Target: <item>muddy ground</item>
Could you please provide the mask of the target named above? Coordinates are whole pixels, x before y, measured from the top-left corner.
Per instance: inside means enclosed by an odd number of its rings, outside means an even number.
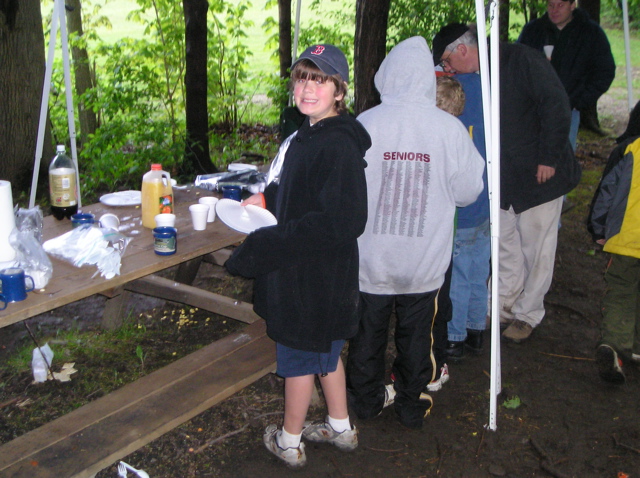
[[[562,216],[554,280],[546,300],[547,315],[530,340],[520,345],[501,343],[502,392],[498,399],[496,431],[488,431],[490,355],[489,345],[479,357],[468,356],[458,364],[450,364],[451,380],[434,395],[434,406],[421,431],[405,429],[396,420],[392,409],[385,409],[379,417],[368,421],[354,420],[360,432],[360,446],[354,453],[343,453],[329,445],[307,444],[308,466],[293,473],[263,449],[262,432],[267,424],[281,421],[283,380],[270,375],[123,459],[157,478],[218,477],[374,477],[378,476],[409,477],[595,477],[640,476],[640,370],[632,364],[626,364],[627,383],[619,388],[600,382],[593,359],[600,320],[599,308],[604,288],[603,274],[608,256],[593,245],[584,226],[588,204],[607,157],[626,121],[626,103],[612,92],[600,102],[602,126],[611,133],[607,138],[581,131],[578,156],[586,174],[569,201],[575,206]],[[22,422],[30,412],[17,409],[17,401],[0,409],[0,439],[4,442],[57,416],[64,400],[56,401],[55,394],[68,397],[91,365],[87,362],[69,387],[31,387],[29,372],[8,375],[0,369],[0,405],[16,397],[51,401],[50,414],[39,411],[28,426]],[[188,341],[210,341],[241,326],[215,319],[211,328],[161,327],[159,318],[175,305],[139,298],[137,316],[154,336],[144,343],[149,368],[169,359],[159,351],[176,348]],[[94,298],[35,319],[37,339],[44,339],[54,329],[73,325],[96,331],[103,299]],[[250,296],[250,282],[236,282],[229,288],[221,271],[206,265],[198,276],[198,284],[218,287],[242,297]],[[4,329],[0,341],[0,361],[8,356],[15,345],[29,340],[23,328],[16,326]],[[116,467],[112,466],[98,474],[97,478],[117,477]],[[311,409],[310,418],[321,418],[325,412],[322,406]],[[11,420],[22,416],[19,426]],[[389,364],[394,350],[390,345]]]

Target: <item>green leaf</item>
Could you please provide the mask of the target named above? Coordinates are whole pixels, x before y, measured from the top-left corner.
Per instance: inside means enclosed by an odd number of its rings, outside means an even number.
[[[521,402],[520,398],[516,395],[504,401],[502,405],[506,408],[509,409],[516,409],[520,407],[522,403]]]

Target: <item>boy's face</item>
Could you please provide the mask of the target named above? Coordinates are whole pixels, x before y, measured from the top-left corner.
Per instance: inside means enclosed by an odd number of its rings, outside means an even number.
[[[575,1],[549,0],[547,3],[547,10],[550,21],[559,29],[563,28],[573,19],[573,11],[576,7]]]
[[[301,112],[309,117],[311,125],[325,118],[338,115],[335,109],[335,102],[342,100],[343,94],[336,96],[336,86],[332,80],[324,81],[318,79],[314,80],[308,79],[297,79],[294,84],[294,97],[296,105]]]

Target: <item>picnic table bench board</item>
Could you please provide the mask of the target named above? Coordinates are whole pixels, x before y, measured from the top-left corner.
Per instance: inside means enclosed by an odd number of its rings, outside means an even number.
[[[42,478],[89,477],[240,390],[268,373],[275,371],[275,346],[266,335],[266,324],[261,320],[249,325],[242,331],[219,340],[204,348],[18,438],[0,447],[0,476],[8,478]]]

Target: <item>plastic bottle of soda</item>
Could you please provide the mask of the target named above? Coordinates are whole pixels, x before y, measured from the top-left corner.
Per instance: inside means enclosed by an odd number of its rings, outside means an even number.
[[[162,169],[161,164],[151,164],[151,170],[144,174],[142,183],[141,194],[142,226],[149,228],[155,228],[155,215],[163,213],[174,213],[174,202],[170,174]]]
[[[65,217],[69,218],[78,211],[77,173],[74,161],[66,155],[64,145],[58,145],[56,149],[57,153],[52,160],[49,169],[49,184],[50,190],[51,212],[56,219],[61,220]]]

